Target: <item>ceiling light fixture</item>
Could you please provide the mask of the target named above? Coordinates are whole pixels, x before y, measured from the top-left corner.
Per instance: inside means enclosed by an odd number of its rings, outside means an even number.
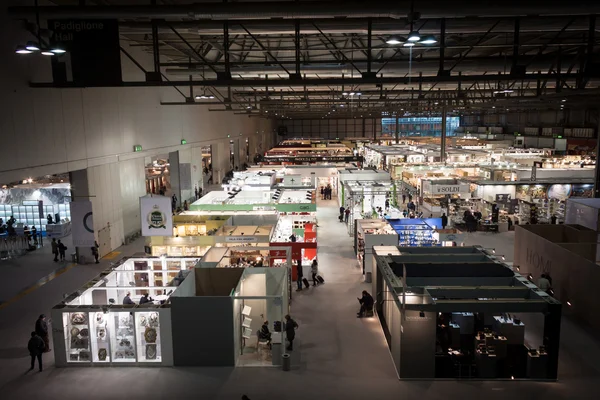
[[[52,46],[51,45],[50,51],[54,53],[55,54],[62,54],[66,53],[65,47],[59,44],[57,44]]]
[[[22,45],[16,46],[15,53],[20,54],[30,54],[33,52],[30,50],[26,49],[26,47]]]
[[[396,35],[391,35],[386,41],[387,44],[392,45],[397,45],[403,43],[403,41],[401,37]]]
[[[415,43],[413,42],[407,42],[402,45],[405,47],[411,47],[415,46]]]
[[[40,51],[40,47],[36,42],[32,41],[28,41],[26,45],[25,46],[26,49],[32,52]]]
[[[511,89],[507,89],[503,90],[503,93],[511,93],[515,92]]]
[[[421,44],[429,45],[437,43],[437,39],[433,36],[427,36],[418,42]]]
[[[343,96],[347,96],[348,94],[348,92],[343,92],[342,94]]]
[[[409,33],[407,40],[410,42],[418,42],[421,38],[419,33],[417,32],[419,31],[413,31]]]
[[[56,54],[49,50],[45,49],[43,50],[41,50],[41,54],[45,56],[53,56]]]

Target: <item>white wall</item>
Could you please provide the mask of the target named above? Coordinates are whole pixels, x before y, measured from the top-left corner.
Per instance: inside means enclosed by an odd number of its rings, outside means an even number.
[[[123,232],[125,236],[129,235],[140,230],[140,220],[139,197],[146,195],[144,162],[143,158],[138,158],[119,162],[121,198],[121,202],[123,215]]]
[[[211,144],[224,144],[226,159],[212,165],[229,164],[227,134],[245,141],[246,137],[255,136],[269,146],[273,141],[272,121],[224,112],[208,112],[208,106],[165,106],[161,102],[181,102],[184,98],[173,88],[136,87],[118,88],[30,89],[28,82],[51,82],[50,59],[37,55],[24,56],[13,53],[16,45],[34,39],[23,30],[20,22],[11,20],[6,14],[6,6],[0,10],[0,36],[4,39],[0,44],[0,135],[4,144],[0,162],[0,184],[5,184],[31,177],[88,169],[89,190],[94,207],[95,227],[97,231],[110,224],[112,249],[122,244],[123,237],[139,229],[139,197],[145,194],[144,157],[182,150],[182,159],[192,163],[192,180],[201,180],[193,170],[193,165],[197,165],[197,171],[201,170],[201,160],[193,158],[191,149]],[[123,81],[144,81],[144,74],[126,57],[122,55]],[[152,69],[152,57],[126,42],[121,45],[148,70]],[[31,5],[26,0],[14,0],[11,5]],[[143,152],[133,152],[134,145],[142,145]],[[192,197],[194,184],[184,197]],[[181,146],[182,138],[188,142]]]

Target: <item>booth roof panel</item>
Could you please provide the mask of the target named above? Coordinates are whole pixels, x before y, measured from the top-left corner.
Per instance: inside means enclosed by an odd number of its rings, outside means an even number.
[[[558,184],[593,184],[593,178],[557,178],[555,179],[538,179],[535,181],[526,180],[518,181],[498,181],[484,180],[474,182],[478,185],[535,185]]]
[[[404,276],[403,269],[406,268],[407,277],[480,277],[510,277],[514,276],[514,272],[510,269],[502,264],[494,262],[453,263],[446,257],[447,263],[442,257],[438,263],[403,263],[400,256],[391,256],[392,262],[390,266],[396,276],[400,277]]]
[[[575,203],[582,204],[589,207],[600,209],[600,199],[598,198],[572,198],[568,200],[568,203]]]

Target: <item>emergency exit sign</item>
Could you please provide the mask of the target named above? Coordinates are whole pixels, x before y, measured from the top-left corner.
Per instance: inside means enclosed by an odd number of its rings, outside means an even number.
[[[142,150],[142,146],[140,145],[134,145],[133,150],[134,148],[134,152],[141,152]]]

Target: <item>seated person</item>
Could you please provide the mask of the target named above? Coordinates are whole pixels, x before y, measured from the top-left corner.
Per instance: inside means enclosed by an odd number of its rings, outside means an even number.
[[[152,298],[149,298],[149,294],[147,293],[145,293],[140,299],[139,303],[140,305],[153,302],[152,301]]]
[[[270,343],[271,338],[271,334],[268,327],[268,321],[264,321],[264,322],[261,328],[258,332],[258,336],[259,340],[265,341],[269,341]]]
[[[372,296],[365,290],[363,290],[362,293],[362,298],[357,298],[359,302],[361,305],[360,310],[357,315],[358,319],[364,316],[365,315],[367,311],[371,311],[373,310],[374,300]]]

